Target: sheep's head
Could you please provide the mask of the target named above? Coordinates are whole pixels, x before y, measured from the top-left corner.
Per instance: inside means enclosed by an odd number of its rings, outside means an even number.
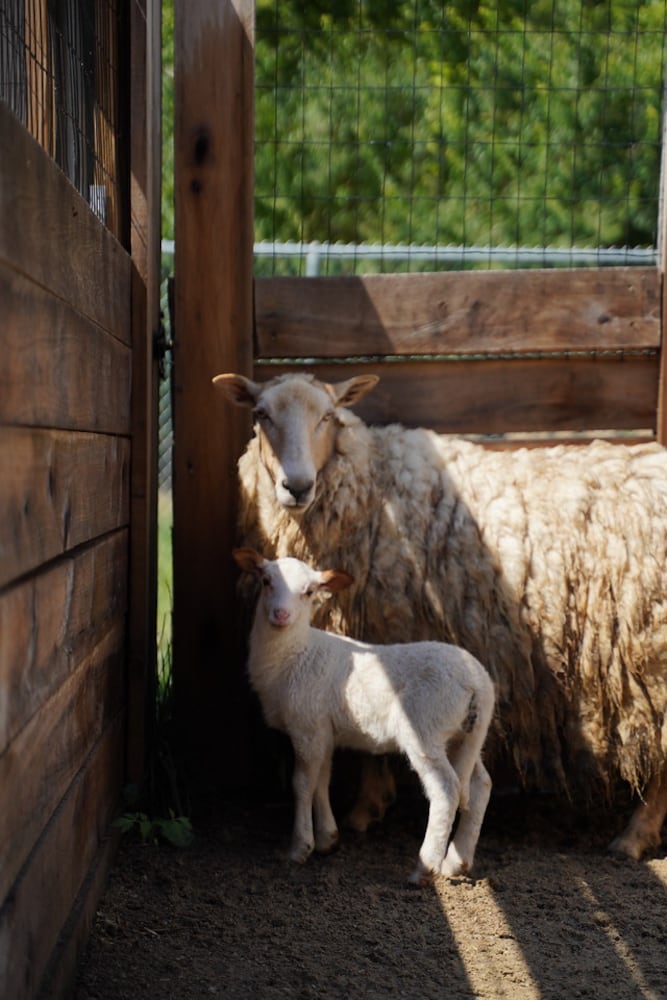
[[[237,405],[253,407],[262,460],[271,475],[278,503],[295,515],[303,514],[315,499],[317,476],[332,454],[338,425],[343,421],[339,410],[356,402],[375,386],[379,378],[373,375],[362,375],[334,384],[324,383],[307,374],[292,374],[279,376],[265,383],[256,383],[238,374],[220,374],[213,379],[214,385],[222,390],[228,399]]]
[[[333,593],[347,588],[354,582],[352,577],[343,571],[313,569],[300,560],[288,557],[270,561],[251,548],[239,548],[231,552],[239,568],[258,577],[262,587],[260,599],[265,617],[269,624],[276,628],[286,628],[305,617],[309,621],[313,602],[316,596],[323,592]]]

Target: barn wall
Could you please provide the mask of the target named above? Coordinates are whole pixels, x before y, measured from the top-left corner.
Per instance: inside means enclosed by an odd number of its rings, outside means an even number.
[[[159,197],[155,197],[156,164],[147,135],[158,136],[158,104],[147,104],[146,50],[151,44],[159,54],[159,5],[132,3],[125,26],[133,86],[133,147],[117,151],[124,170],[127,203],[115,202],[114,227],[126,246],[98,219],[45,149],[0,101],[0,333],[4,360],[0,372],[0,832],[0,996],[18,999],[66,994],[84,945],[117,841],[110,827],[126,780],[142,776],[155,630],[152,558],[155,530],[152,470],[155,461],[152,338],[158,310]]]

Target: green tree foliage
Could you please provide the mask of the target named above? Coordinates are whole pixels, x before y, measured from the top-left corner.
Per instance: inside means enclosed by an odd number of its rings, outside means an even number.
[[[518,245],[656,245],[666,0],[404,0],[338,0],[301,3],[296,0],[256,0],[256,235],[258,239]],[[163,236],[173,238],[173,0],[163,0]]]
[[[502,4],[455,0],[444,3],[433,0],[348,0],[303,4],[290,0],[257,0],[256,177],[256,229],[259,238],[343,241],[539,245],[654,245],[657,214],[665,0],[506,0]]]
[[[174,0],[162,0],[162,91],[161,95],[162,105],[162,194],[161,201],[162,219],[162,238],[167,239],[174,239],[174,138],[173,134],[174,124]]]

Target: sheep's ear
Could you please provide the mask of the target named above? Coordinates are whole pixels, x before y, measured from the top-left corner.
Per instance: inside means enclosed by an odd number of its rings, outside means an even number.
[[[212,379],[213,384],[224,393],[228,400],[239,406],[254,406],[262,388],[260,384],[256,383],[241,375],[237,374],[226,373],[217,375]]]
[[[379,381],[379,377],[375,375],[361,375],[333,385],[328,384],[327,388],[335,402],[337,406],[341,406],[345,407],[350,406],[362,399],[366,394],[372,390]]]
[[[255,574],[259,571],[265,560],[263,556],[255,550],[251,548],[237,548],[232,551],[232,555],[240,569],[251,574]]]
[[[354,583],[354,577],[343,571],[329,570],[325,570],[320,573],[320,589],[324,589],[334,593],[346,589]]]

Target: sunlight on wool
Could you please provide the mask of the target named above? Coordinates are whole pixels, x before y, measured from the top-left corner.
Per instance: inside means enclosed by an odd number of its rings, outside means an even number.
[[[475,883],[469,891],[484,894],[484,906],[476,906],[475,942],[474,961],[466,962],[471,933],[469,917],[465,907],[465,901],[459,897],[454,899],[439,891],[436,878],[435,887],[442,910],[463,963],[469,983],[476,996],[493,998],[499,1000],[540,1000],[541,994],[540,989],[531,972],[511,927],[497,903],[491,886],[484,880]],[[488,993],[491,981],[495,984],[493,994]]]

